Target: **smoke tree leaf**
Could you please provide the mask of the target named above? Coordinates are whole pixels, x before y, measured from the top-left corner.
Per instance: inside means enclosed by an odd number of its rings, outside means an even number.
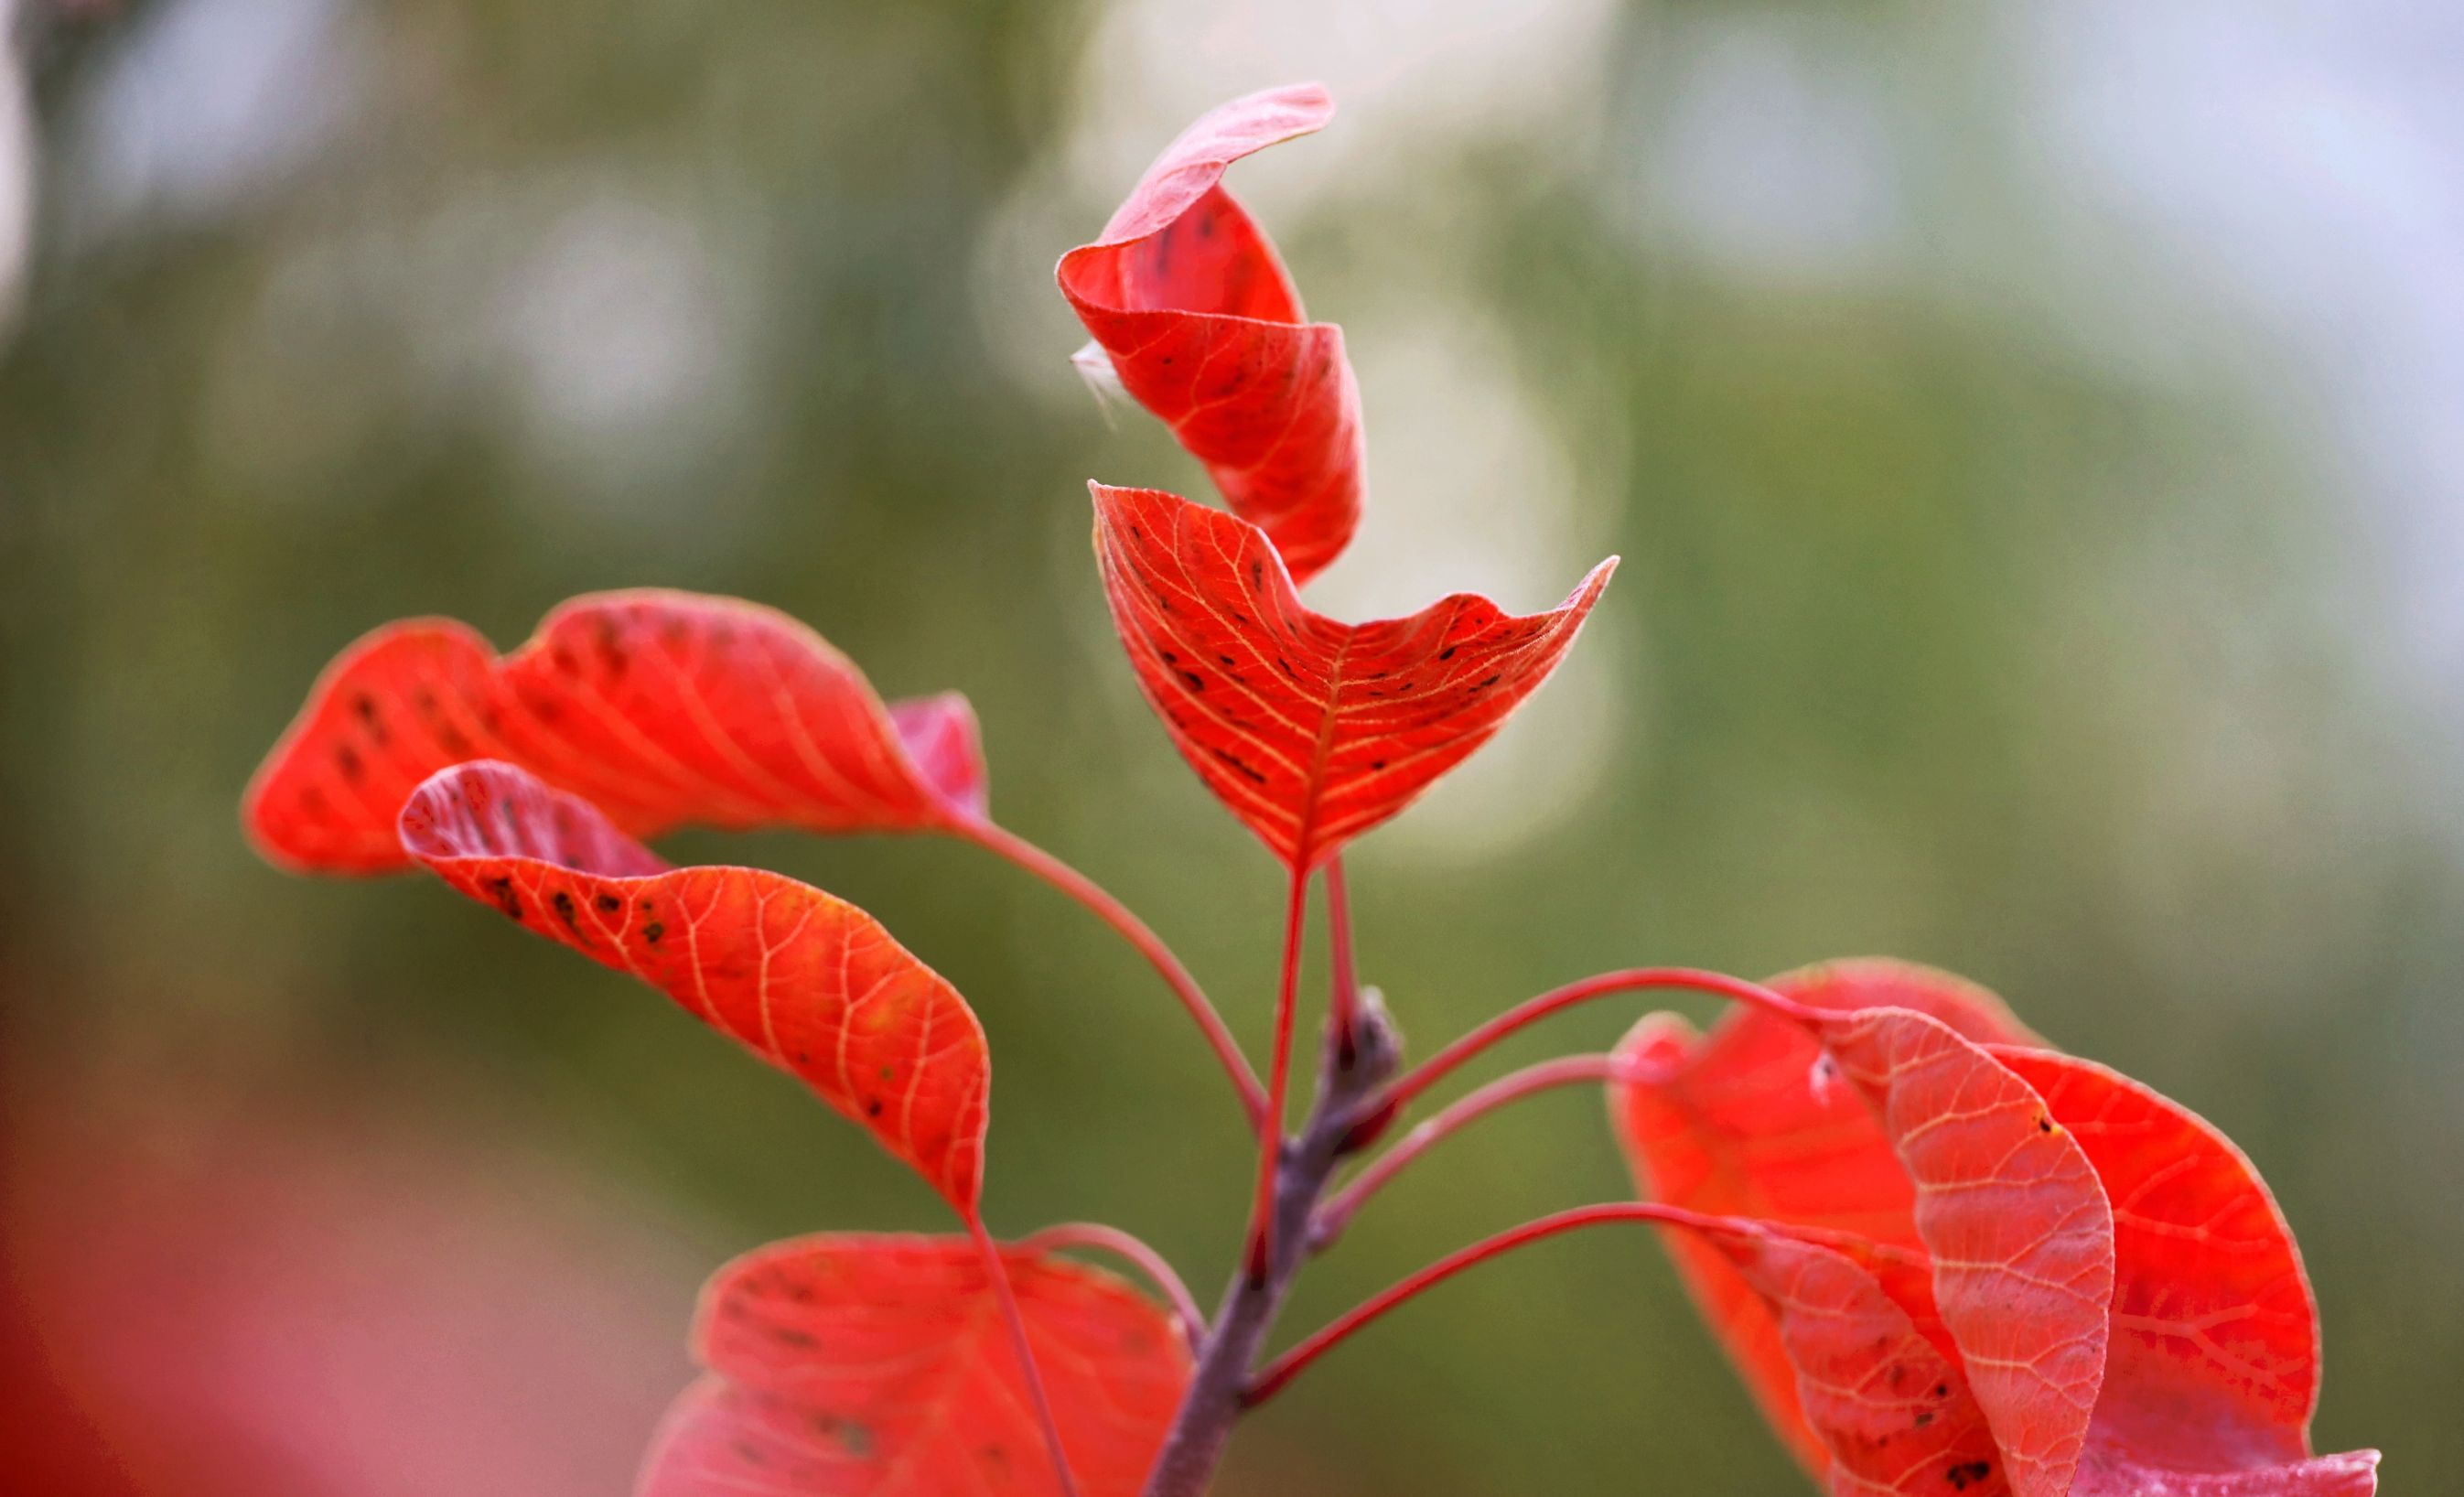
[[[1095,242],[1071,250],[1058,264],[1057,281],[1126,392],[1169,426],[1184,448],[1200,460],[1235,513],[1265,530],[1298,583],[1305,583],[1339,555],[1356,529],[1363,502],[1365,459],[1358,390],[1338,326],[1306,321],[1299,297],[1273,246],[1219,181],[1229,164],[1259,149],[1323,127],[1334,109],[1323,87],[1306,84],[1269,90],[1227,102],[1196,121],[1156,159]]]
[[[974,717],[964,699],[953,693],[886,707],[860,671],[815,632],[779,611],[733,599],[661,590],[639,590],[577,597],[549,614],[529,643],[499,658],[476,632],[451,620],[411,620],[383,627],[348,649],[321,674],[301,713],[261,766],[243,803],[243,823],[263,856],[295,871],[353,874],[394,872],[407,865],[394,822],[410,792],[439,768],[484,758],[517,763],[550,784],[586,796],[625,831],[647,838],[690,823],[735,828],[781,825],[822,832],[934,830],[984,815],[986,777]]]
[[[825,1235],[770,1244],[725,1266],[705,1289],[693,1344],[709,1375],[679,1399],[653,1443],[638,1489],[642,1497],[930,1497],[963,1493],[1051,1497],[1058,1489],[983,1257],[965,1237]],[[1171,1314],[1113,1276],[1047,1252],[1011,1245],[1001,1252],[1084,1497],[1135,1497],[1189,1381],[1192,1354]]]
[[[1172,494],[1093,484],[1096,547],[1112,617],[1139,682],[1180,753],[1213,792],[1296,873],[1315,867],[1353,838],[1396,815],[1441,775],[1486,741],[1561,660],[1610,578],[1615,558],[1595,568],[1561,605],[1543,613],[1514,617],[1477,594],[1454,594],[1407,618],[1349,626],[1306,608],[1280,556],[1258,526]]]
[[[860,909],[783,875],[739,867],[670,868],[588,804],[508,764],[483,760],[442,770],[412,794],[401,812],[401,841],[409,855],[454,889],[536,932],[656,987],[704,1022],[800,1080],[921,1175],[967,1221],[978,1219],[990,1080],[988,1050],[977,1018],[957,991]]]

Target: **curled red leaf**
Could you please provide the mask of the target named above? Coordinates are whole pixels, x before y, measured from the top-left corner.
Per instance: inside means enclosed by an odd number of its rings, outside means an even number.
[[[1356,527],[1362,504],[1365,464],[1358,394],[1339,326],[1306,322],[1300,298],[1271,243],[1219,182],[1229,164],[1265,146],[1322,128],[1334,107],[1322,87],[1307,84],[1265,91],[1225,103],[1195,122],[1158,157],[1094,243],[1068,252],[1057,269],[1059,285],[1131,395],[1172,428],[1179,442],[1204,464],[1235,513],[1266,531],[1298,583],[1308,581],[1341,553]]]
[[[1912,1220],[1933,1266],[1935,1298],[2003,1455],[2006,1474],[2016,1497],[2065,1497],[2078,1467],[2105,1363],[2115,1275],[2112,1212],[2087,1156],[2029,1086],[1991,1055],[1940,1022],[1911,1010],[1884,1007],[1825,1017],[1813,1026],[1827,1050],[1871,1104],[1916,1190]]]
[[[959,994],[858,908],[781,874],[737,867],[670,868],[585,802],[508,764],[480,760],[441,771],[411,795],[400,813],[400,838],[408,854],[458,891],[537,932],[656,987],[698,1018],[796,1077],[924,1177],[965,1219],[978,1214],[989,1091],[989,1058],[980,1025]]]
[[[1676,1015],[1652,1015],[1636,1027],[1617,1050],[1637,1080],[1610,1090],[1614,1120],[1643,1195],[1693,1211],[1852,1234],[1888,1247],[1921,1248],[1913,1216],[1915,1191],[1871,1109],[1844,1081],[1825,1085],[1816,1068],[1826,1064],[1821,1045],[1800,1025],[1767,1010],[1739,1007],[1701,1037]],[[1773,1427],[1809,1471],[1821,1478],[1832,1464],[1827,1446],[1807,1424],[1797,1401],[1795,1368],[1782,1347],[1775,1318],[1724,1252],[1692,1235],[1668,1232],[1662,1239],[1702,1312]],[[2027,1042],[2029,1032],[1988,991],[1946,973],[1903,962],[1867,958],[1827,963],[1773,978],[1768,985],[1801,1005],[1838,1011],[1890,1003],[1927,1014],[1979,1042]]]
[[[1096,547],[1113,620],[1145,693],[1180,752],[1213,792],[1295,872],[1306,871],[1400,810],[1445,771],[1482,745],[1560,661],[1614,571],[1615,558],[1596,566],[1559,607],[1532,616],[1508,616],[1485,597],[1456,593],[1407,618],[1350,626],[1306,609],[1280,556],[1256,525],[1165,492],[1093,485]]]
[[[2001,1497],[2009,1490],[1998,1445],[1938,1322],[1923,1263],[1850,1241],[1823,1242],[1797,1231],[1740,1221],[1670,1228],[1664,1236],[1719,1255],[1772,1321],[1775,1348],[1792,1374],[1792,1399],[1825,1455],[1824,1485],[1837,1497],[1892,1494]]]
[[[695,1356],[711,1375],[682,1397],[657,1436],[638,1487],[641,1497],[937,1497],[957,1493],[1050,1494],[1058,1490],[984,1259],[966,1238],[835,1235],[789,1241],[757,1250],[723,1268],[705,1290],[694,1334]],[[1191,1353],[1171,1314],[1113,1276],[1047,1252],[1013,1245],[1001,1252],[1074,1471],[1085,1497],[1135,1497],[1190,1380]]]
[[[384,627],[345,650],[321,675],[302,711],[257,772],[244,802],[243,826],[270,862],[303,872],[380,874],[407,866],[394,823],[410,792],[439,768],[484,758],[517,763],[553,785],[586,796],[625,831],[649,837],[689,823],[735,828],[777,825],[827,832],[930,830],[982,816],[986,779],[972,712],[956,693],[885,707],[858,670],[810,628],[775,610],[732,599],[651,589],[578,597],[550,613],[530,642],[499,659],[481,636],[452,620],[411,620]]]

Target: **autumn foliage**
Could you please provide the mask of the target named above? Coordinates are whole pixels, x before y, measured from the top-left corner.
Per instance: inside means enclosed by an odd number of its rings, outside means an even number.
[[[946,1497],[979,1492],[1184,1497],[1205,1488],[1234,1420],[1391,1309],[1526,1242],[1600,1223],[1650,1224],[1779,1438],[1824,1491],[1997,1497],[2347,1497],[2375,1490],[2375,1453],[2314,1458],[2307,1439],[2320,1368],[2318,1316],[2292,1234],[2250,1161],[2199,1117],[2132,1080],[2053,1048],[1982,988],[1902,962],[1840,961],[1761,982],[1664,967],[1606,974],[1539,996],[1406,1070],[1381,1002],[1355,980],[1340,855],[1495,735],[1574,645],[1615,565],[1603,561],[1555,607],[1524,615],[1457,593],[1406,617],[1353,625],[1310,610],[1299,591],[1354,535],[1366,489],[1359,400],[1339,327],[1310,321],[1273,245],[1221,182],[1232,162],[1328,123],[1331,102],[1311,85],[1233,100],[1174,141],[1093,241],[1062,256],[1058,285],[1119,383],[1204,466],[1229,511],[1156,490],[1091,484],[1096,574],[1133,677],[1181,758],[1274,856],[1289,891],[1273,1052],[1263,1083],[1193,977],[1120,902],[994,821],[975,715],[956,693],[886,704],[853,665],[803,624],[737,600],[647,590],[574,599],[508,654],[450,620],[386,625],[332,664],[246,795],[248,835],[280,868],[334,875],[421,870],[510,921],[640,980],[806,1087],[918,1175],[957,1215],[948,1237],[820,1236],[763,1247],[719,1271],[692,1339],[704,1371],[651,1441],[639,1489],[649,1497]],[[1116,1230],[1077,1222],[998,1242],[981,1216],[991,1057],[967,1001],[869,914],[823,891],[759,869],[670,866],[642,842],[683,826],[942,834],[987,848],[1077,898],[1145,955],[1215,1047],[1259,1137],[1260,1173],[1242,1267],[1209,1324],[1159,1257]],[[1271,1358],[1265,1346],[1290,1280],[1386,1179],[1453,1131],[1535,1090],[1602,1085],[1641,1199],[1580,1205],[1461,1249]],[[1493,1082],[1419,1122],[1337,1190],[1346,1163],[1377,1148],[1435,1085],[1507,1035],[1573,1004],[1651,989],[1711,992],[1738,1005],[1705,1034],[1666,1014],[1644,1018],[1613,1055],[1566,1057]],[[1289,1121],[1302,925],[1311,884],[1324,888],[1335,938],[1315,1098]],[[1138,1269],[1144,1288],[1084,1260],[1093,1250]]]

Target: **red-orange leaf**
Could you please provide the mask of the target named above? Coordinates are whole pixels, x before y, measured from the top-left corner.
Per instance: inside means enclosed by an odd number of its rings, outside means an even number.
[[[1317,130],[1331,118],[1333,106],[1322,87],[1300,84],[1237,99],[1199,120],[1161,154],[1094,243],[1070,251],[1057,268],[1059,285],[1132,395],[1173,429],[1181,445],[1201,460],[1236,513],[1267,531],[1297,582],[1306,582],[1339,555],[1356,527],[1362,503],[1364,456],[1358,394],[1338,326],[1305,321],[1299,297],[1271,244],[1219,182],[1230,163],[1269,144]]]
[[[1820,1082],[1821,1046],[1798,1024],[1765,1010],[1739,1007],[1701,1037],[1674,1014],[1647,1017],[1623,1042],[1618,1052],[1640,1078],[1611,1090],[1613,1118],[1643,1196],[1696,1211],[1855,1234],[1886,1246],[1918,1249],[1913,1187],[1872,1111],[1852,1088]],[[1793,1366],[1783,1350],[1775,1318],[1724,1253],[1689,1233],[1666,1233],[1662,1239],[1705,1318],[1776,1431],[1817,1479],[1830,1467],[1829,1452],[1801,1416]],[[2027,1042],[2029,1034],[1991,993],[1948,974],[1894,960],[1859,959],[1828,963],[1774,978],[1768,985],[1807,1007],[1843,1011],[1890,1004],[1927,1013],[1979,1042]]]
[[[821,1236],[765,1246],[721,1270],[706,1289],[695,1333],[696,1357],[712,1374],[680,1400],[656,1440],[640,1483],[641,1497],[1044,1497],[1058,1487],[984,1260],[967,1238]],[[1190,1379],[1190,1352],[1170,1314],[1111,1275],[1045,1252],[1011,1246],[1001,1252],[1078,1485],[1087,1497],[1135,1497]]]
[[[1094,485],[1096,545],[1111,612],[1141,686],[1182,754],[1213,791],[1296,872],[1313,868],[1351,839],[1395,815],[1438,777],[1485,742],[1561,659],[1608,580],[1615,559],[1596,566],[1563,605],[1546,613],[1509,617],[1485,598],[1457,593],[1408,618],[1349,626],[1306,609],[1280,557],[1255,525],[1168,493]]]
[[[593,806],[508,764],[483,760],[441,771],[412,794],[401,813],[400,836],[409,854],[460,892],[601,962],[656,986],[705,1022],[800,1079],[919,1173],[967,1219],[976,1217],[988,1106],[989,1062],[981,1028],[961,996],[856,907],[782,875],[737,867],[671,868],[618,829]]]
[[[2087,1494],[2166,1491],[2151,1473],[2168,1473],[2180,1491],[2203,1493],[2347,1493],[2372,1489],[2375,1456],[2365,1453],[2309,1463],[2308,1422],[2318,1395],[2319,1354],[2316,1312],[2292,1233],[2247,1156],[2202,1118],[2127,1077],[2089,1062],[2043,1052],[1996,1051],[1998,1058],[2032,1086],[2094,1163],[2113,1206],[2117,1266],[2110,1352],[2077,1491]]]
[[[301,871],[377,874],[406,867],[394,822],[409,793],[438,768],[481,758],[516,762],[556,786],[587,796],[626,831],[648,837],[691,822],[731,827],[781,825],[825,831],[938,829],[983,814],[985,777],[972,713],[955,693],[886,708],[859,671],[816,633],[781,612],[739,601],[655,589],[577,597],[551,613],[529,643],[499,659],[478,634],[452,620],[413,620],[384,627],[349,649],[320,676],[300,715],[260,768],[244,802],[243,824],[269,861]]]

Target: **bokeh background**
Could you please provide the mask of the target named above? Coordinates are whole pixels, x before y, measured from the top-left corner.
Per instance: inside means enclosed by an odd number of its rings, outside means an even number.
[[[1975,975],[2049,1034],[2199,1107],[2257,1157],[2302,1237],[2327,1326],[2321,1446],[2384,1445],[2396,1490],[2431,1491],[2464,1462],[2464,12],[2431,0],[2184,5],[1064,0],[0,0],[15,47],[0,103],[0,1009],[10,1290],[0,1321],[0,1488],[59,1494],[114,1464],[147,1494],[617,1493],[671,1391],[694,1284],[729,1253],[808,1229],[941,1227],[937,1203],[851,1129],[657,1000],[419,881],[305,883],[260,867],[235,830],[239,788],[326,658],[385,619],[451,613],[510,645],[569,593],[653,583],[749,595],[812,621],[894,694],[962,688],[985,719],[999,815],[1111,884],[1178,946],[1254,1046],[1267,1029],[1278,875],[1176,760],[1115,654],[1088,552],[1087,477],[1204,491],[1191,464],[1135,409],[1110,429],[1067,362],[1081,338],[1049,278],[1182,121],[1235,92],[1316,76],[1337,90],[1337,124],[1239,167],[1233,183],[1281,240],[1315,314],[1346,324],[1368,403],[1372,517],[1315,601],[1364,617],[1467,586],[1539,607],[1609,550],[1626,565],[1568,667],[1494,746],[1352,859],[1364,961],[1421,1049],[1539,987],[1616,964],[1681,960],[1758,975],[1825,956],[1887,951]],[[1606,1232],[1540,1247],[1431,1297],[1329,1361],[1243,1432],[1227,1492],[1762,1493],[1798,1489],[1645,1239]],[[989,1214],[1001,1231],[1096,1217],[1147,1235],[1210,1297],[1233,1260],[1248,1156],[1221,1081],[1153,976],[1073,906],[955,843],[681,836],[680,854],[773,865],[865,904],[974,999],[999,1057]],[[1444,1249],[1533,1214],[1626,1189],[1595,1096],[1559,1092],[1487,1124],[1397,1184],[1304,1284],[1294,1332]],[[1525,1040],[1515,1058],[1606,1045],[1635,1015],[1604,1005]]]

